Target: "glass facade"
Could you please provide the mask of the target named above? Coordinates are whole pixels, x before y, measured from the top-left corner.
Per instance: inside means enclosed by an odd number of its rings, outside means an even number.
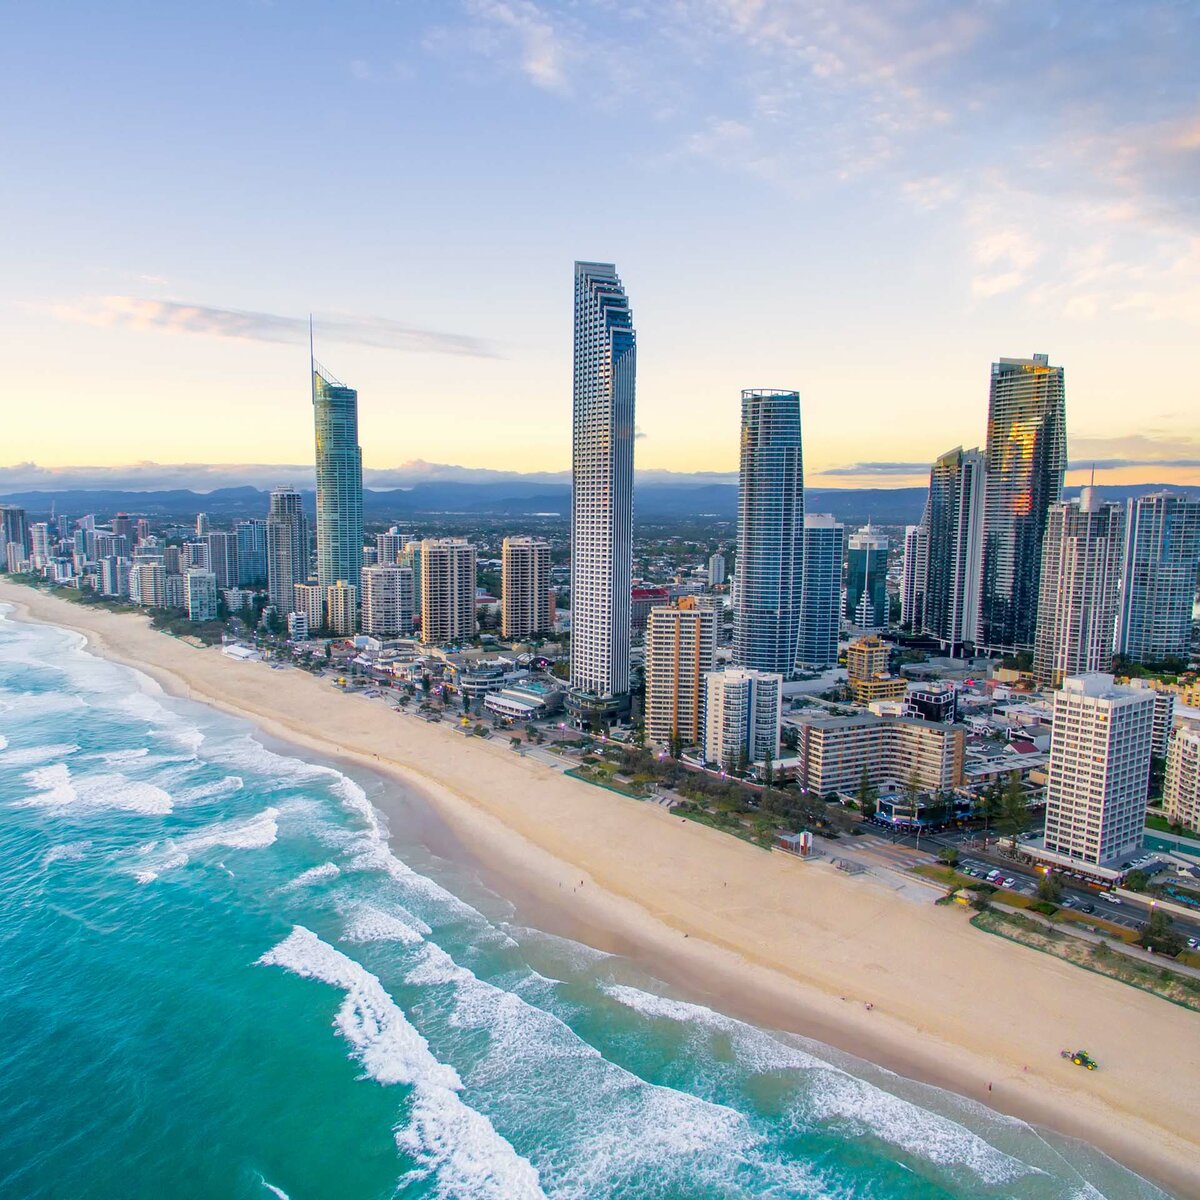
[[[842,568],[844,545],[844,526],[830,515],[809,513],[804,518],[804,535],[803,580],[800,629],[796,663],[797,667],[808,670],[820,670],[837,663]]]
[[[1040,354],[1028,359],[1003,358],[992,365],[989,403],[979,642],[982,647],[999,651],[1032,650],[1035,636],[1042,547],[1050,506],[1060,500],[1067,461],[1064,371],[1048,364],[1048,356]]]
[[[925,570],[923,593],[923,629],[952,654],[958,653],[965,643],[975,643],[977,632],[986,469],[984,455],[978,450],[965,451],[960,447],[943,454],[932,466],[925,517],[926,529]]]
[[[282,616],[295,610],[295,585],[304,583],[308,577],[308,524],[302,511],[300,493],[289,487],[277,487],[271,491],[269,513],[266,525],[267,557],[267,580],[270,602]]]
[[[326,588],[334,586],[339,580],[354,581],[358,579],[363,559],[362,476],[361,450],[358,444],[357,392],[335,380],[324,368],[314,363],[312,378],[312,395],[315,417],[317,574],[319,584]]]
[[[738,532],[734,601],[734,659],[738,666],[792,677],[796,666],[803,593],[804,524],[804,495],[800,404],[798,392],[751,388],[742,392]]]
[[[861,629],[882,629],[888,624],[887,573],[888,541],[886,536],[868,526],[850,535],[847,553],[846,618]]]
[[[571,667],[572,707],[582,719],[606,718],[626,704],[629,690],[631,621],[633,460],[636,369],[636,337],[628,298],[613,263],[575,262],[574,365],[572,452]]]

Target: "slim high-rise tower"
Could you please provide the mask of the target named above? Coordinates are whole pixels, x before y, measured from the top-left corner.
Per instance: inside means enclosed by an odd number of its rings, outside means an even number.
[[[361,449],[358,444],[358,399],[356,390],[341,383],[315,361],[312,365],[312,397],[315,423],[317,570],[318,581],[322,587],[333,587],[339,580],[356,581],[362,565],[363,534]]]
[[[572,435],[571,692],[567,700],[577,723],[603,724],[628,710],[631,623],[633,463],[636,366],[636,341],[630,304],[613,263],[575,262],[573,428]]]
[[[1033,648],[1040,581],[1042,545],[1050,506],[1060,500],[1067,459],[1064,369],[1048,365],[1048,355],[1038,354],[1029,359],[1003,358],[992,365],[989,402],[979,643],[989,650],[1028,650]]]
[[[734,660],[739,667],[791,676],[795,672],[803,589],[804,499],[800,404],[798,392],[767,389],[749,389],[742,392],[738,536],[734,599]]]
[[[806,513],[804,520],[804,545],[801,617],[796,663],[800,669],[821,670],[837,663],[840,622],[840,600],[845,526],[829,514]]]
[[[887,579],[888,537],[869,524],[849,536],[848,540],[846,586],[846,617],[861,629],[883,629],[888,623],[889,609],[886,583]]]
[[[1112,665],[1123,546],[1124,511],[1118,503],[1102,503],[1093,487],[1084,487],[1078,500],[1051,505],[1043,547],[1034,657],[1034,676],[1041,686],[1059,688],[1066,677],[1108,671]]]
[[[550,579],[551,553],[549,543],[542,539],[530,537],[506,537],[502,544],[502,561],[501,630],[503,638],[514,639],[549,633],[552,629]]]
[[[308,575],[308,525],[302,511],[300,493],[288,486],[280,486],[272,489],[266,528],[267,558],[267,584],[270,601],[281,617],[293,611],[295,602],[294,585],[304,583]]]
[[[1168,658],[1188,659],[1190,651],[1193,607],[1200,554],[1200,500],[1163,492],[1128,500],[1118,652],[1137,662],[1160,662]]]
[[[924,631],[938,639],[944,649],[953,655],[961,652],[964,644],[976,642],[978,631],[986,470],[985,457],[978,449],[966,451],[958,447],[940,456],[931,467],[928,498],[925,515],[926,541],[922,623]]]

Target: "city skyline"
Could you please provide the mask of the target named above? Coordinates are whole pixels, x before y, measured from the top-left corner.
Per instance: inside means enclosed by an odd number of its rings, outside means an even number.
[[[565,470],[570,431],[558,415],[569,387],[560,263],[582,256],[622,262],[644,333],[638,457],[645,468],[731,472],[737,396],[744,387],[796,388],[803,398],[812,484],[918,483],[946,445],[980,445],[985,363],[1014,347],[1046,349],[1067,369],[1074,397],[1071,484],[1096,462],[1098,483],[1200,480],[1200,438],[1188,368],[1200,310],[1195,229],[1194,21],[1172,6],[1042,14],[1030,4],[947,15],[925,0],[902,18],[859,3],[828,16],[801,4],[677,4],[653,23],[635,10],[470,0],[431,11],[254,10],[216,26],[181,11],[149,30],[130,13],[14,14],[9,87],[31,115],[8,160],[23,187],[5,198],[9,227],[24,230],[0,295],[12,346],[9,385],[30,402],[7,421],[4,464],[228,463],[232,423],[241,463],[303,463],[306,438],[293,421],[305,389],[293,350],[305,342],[310,308],[322,342],[360,389],[369,470],[419,461],[504,470]],[[554,205],[554,182],[596,154],[607,163],[607,187]],[[311,201],[312,145],[322,143],[347,186]],[[318,47],[328,70],[312,81],[290,65]],[[65,221],[62,170],[77,181]],[[722,337],[698,342],[694,331],[715,320]],[[128,419],[103,419],[118,399]],[[40,413],[60,414],[51,438]]]

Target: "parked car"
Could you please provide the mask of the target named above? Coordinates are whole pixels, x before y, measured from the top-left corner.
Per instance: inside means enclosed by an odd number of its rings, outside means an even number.
[[[1120,906],[1122,903],[1121,899],[1109,892],[1101,892],[1099,898],[1112,905]]]
[[[1095,906],[1089,902],[1083,902],[1079,907],[1081,912],[1090,914],[1095,912]]]
[[[1011,877],[1005,877],[1002,881],[1003,887],[1010,889],[1014,888],[1016,884],[1016,880]]]
[[[1070,896],[1066,896],[1061,901],[1060,907],[1072,909],[1076,906],[1076,900]]]

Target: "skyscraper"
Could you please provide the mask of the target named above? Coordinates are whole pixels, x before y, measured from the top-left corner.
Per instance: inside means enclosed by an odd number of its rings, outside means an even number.
[[[308,533],[307,522],[302,511],[300,494],[290,486],[280,486],[273,489],[270,496],[270,507],[266,525],[267,545],[267,581],[270,601],[281,617],[294,610],[294,585],[305,581],[308,576]]]
[[[651,743],[669,744],[675,736],[683,746],[698,745],[703,739],[704,677],[714,667],[717,636],[717,612],[711,607],[655,606],[649,614],[645,645],[645,679],[646,683],[645,724],[646,740]]]
[[[1124,512],[1118,503],[1102,503],[1094,487],[1084,487],[1078,500],[1051,505],[1043,547],[1034,655],[1034,676],[1041,687],[1060,687],[1065,677],[1108,671],[1112,666],[1123,544]]]
[[[906,526],[903,555],[901,589],[901,626],[918,633],[924,629],[925,617],[925,596],[927,580],[929,531],[927,505],[925,514],[920,524]]]
[[[501,600],[502,636],[507,639],[516,639],[550,632],[552,627],[550,596],[550,545],[545,540],[529,537],[506,537],[502,544],[502,591]]]
[[[734,593],[734,660],[740,666],[790,677],[795,670],[803,593],[804,498],[800,403],[797,391],[750,389],[742,391],[737,560]]]
[[[239,573],[238,562],[238,546],[236,534],[231,532],[208,532],[204,538],[208,547],[209,568],[216,576],[218,589],[223,590],[237,586]]]
[[[796,664],[801,669],[820,670],[837,663],[840,622],[840,602],[844,539],[844,526],[829,514],[807,513],[804,518],[803,541],[803,577],[801,615]]]
[[[1045,848],[1052,860],[1118,869],[1120,860],[1140,848],[1144,829],[1154,703],[1152,691],[1115,686],[1112,675],[1096,673],[1066,678],[1055,696],[1046,798]]]
[[[5,560],[5,553],[9,545],[15,545],[19,547],[16,557],[18,561],[24,560],[29,550],[28,529],[25,509],[13,505],[3,504],[0,508],[0,561]]]
[[[1029,359],[1002,358],[992,365],[988,416],[979,645],[990,650],[1031,650],[1034,642],[1043,540],[1050,506],[1060,500],[1067,459],[1064,369],[1048,365],[1048,355],[1038,354]]]
[[[846,618],[863,630],[884,628],[888,624],[889,608],[886,583],[887,579],[888,537],[869,524],[851,535],[848,540],[846,586]]]
[[[630,304],[613,263],[575,262],[573,421],[572,431],[571,688],[567,702],[578,724],[602,724],[628,711],[632,567],[632,510],[636,360],[636,340]]]
[[[392,565],[378,564],[362,569],[362,628],[364,633],[380,638],[409,637],[412,632],[413,604],[413,574],[410,568]]]
[[[185,593],[185,605],[189,620],[193,622],[206,622],[216,620],[218,615],[218,595],[217,576],[212,572],[197,568],[190,568],[184,573]]]
[[[708,582],[710,587],[719,587],[725,585],[727,570],[727,565],[725,555],[718,551],[711,555],[708,561]]]
[[[1163,492],[1128,500],[1118,653],[1137,662],[1160,662],[1169,658],[1189,658],[1197,569],[1200,564],[1200,500]]]
[[[338,580],[335,584],[325,589],[325,604],[327,624],[331,635],[339,637],[348,637],[356,631],[358,605],[358,587],[344,580]]]
[[[421,641],[427,644],[448,644],[472,641],[476,634],[476,548],[462,538],[424,539],[421,545],[421,614],[422,618]]]
[[[1168,822],[1193,831],[1200,831],[1200,728],[1193,726],[1182,726],[1174,731],[1168,746],[1163,795],[1163,801]]]
[[[986,478],[985,456],[977,449],[965,451],[957,447],[940,456],[932,466],[924,520],[926,544],[923,589],[923,630],[940,642],[943,649],[954,655],[961,652],[965,644],[975,643],[978,633]]]
[[[267,580],[267,546],[266,521],[257,517],[236,522],[235,531],[237,546],[238,586],[264,587]]]
[[[328,371],[314,361],[312,365],[312,395],[315,422],[317,571],[318,581],[324,588],[333,587],[339,580],[356,581],[362,564],[363,539],[361,450],[358,444],[358,392],[334,379]]]

